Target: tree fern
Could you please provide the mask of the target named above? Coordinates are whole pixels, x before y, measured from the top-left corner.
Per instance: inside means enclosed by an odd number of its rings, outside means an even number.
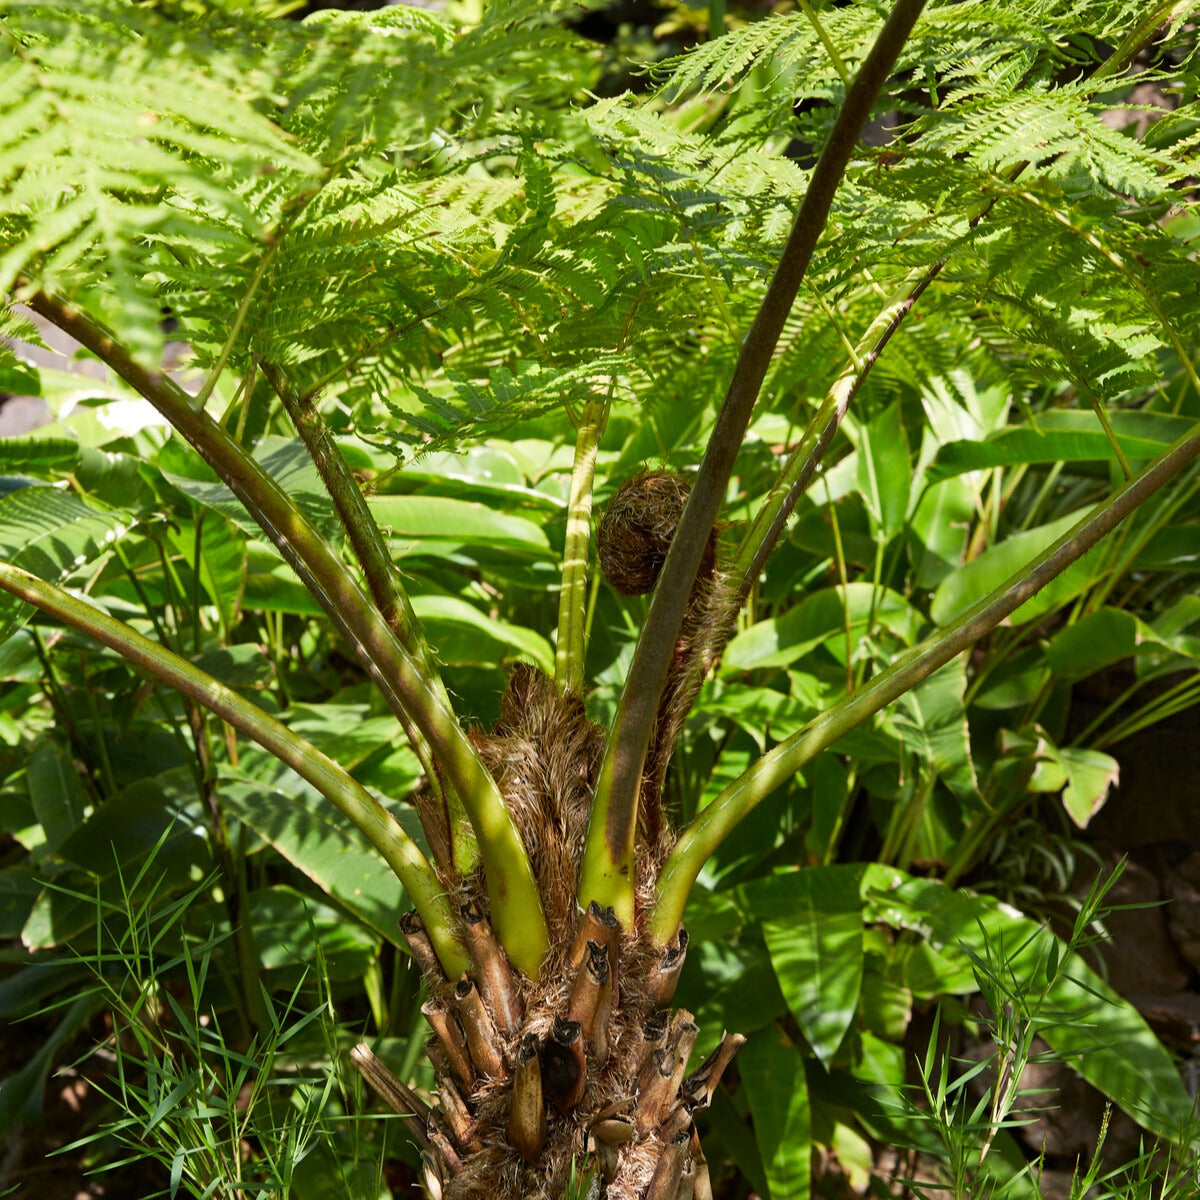
[[[914,480],[946,443],[981,438],[1036,401],[1095,411],[1146,405],[1168,359],[1196,385],[1186,333],[1200,315],[1193,249],[1176,213],[1194,174],[1197,131],[1190,105],[1139,134],[1106,125],[1167,11],[1128,0],[1013,5],[900,0],[887,14],[863,4],[766,17],[660,66],[657,91],[595,99],[602,54],[569,30],[570,5],[486,4],[473,25],[409,7],[288,22],[188,4],[75,3],[7,9],[0,88],[0,284],[72,335],[167,417],[192,447],[166,449],[146,471],[146,487],[265,531],[255,550],[304,584],[414,746],[427,782],[411,796],[437,864],[431,864],[294,732],[55,586],[83,552],[97,559],[124,516],[99,496],[26,488],[0,506],[31,531],[40,491],[51,552],[0,566],[5,589],[90,632],[308,773],[379,846],[423,907],[402,929],[429,982],[441,1107],[392,1087],[414,1125],[432,1195],[562,1193],[578,1156],[591,1155],[614,1200],[704,1194],[694,1118],[740,1043],[727,1037],[698,1073],[684,1075],[698,1029],[687,1012],[664,1021],[688,945],[680,922],[693,880],[731,831],[821,749],[913,687],[904,715],[883,721],[889,765],[943,779],[933,726],[962,700],[966,670],[928,677],[987,633],[1200,454],[1193,429],[1133,472],[1115,432],[1098,462],[1120,461],[1130,479],[1109,496],[1087,479],[1078,500],[1104,499],[1022,571],[959,615],[950,589],[976,482],[950,464],[921,496]],[[430,539],[410,604],[389,554],[413,531],[396,516],[409,498],[441,501],[424,518],[450,526],[471,507],[417,495],[437,453],[520,427],[560,450],[580,422],[563,589],[583,606],[591,468],[606,427],[625,426],[621,464],[640,477],[659,457],[699,466],[691,481],[664,485],[681,507],[630,668],[611,638],[609,712],[585,708],[586,619],[563,612],[556,677],[548,638],[470,604],[527,588],[542,619],[551,587],[455,557],[453,527]],[[756,698],[757,751],[691,789],[697,812],[675,841],[661,801],[672,752],[698,693],[714,705],[747,642],[730,644],[725,676],[714,674],[742,603],[760,588],[764,611],[795,589],[793,576],[765,568],[795,509],[823,549],[806,576],[839,575],[811,604],[846,614],[840,699],[821,707],[820,680]],[[517,655],[491,731],[466,730],[450,707],[454,691],[415,619],[471,624]],[[825,457],[827,495],[861,493],[852,550],[803,494]],[[334,430],[406,457],[362,495]],[[159,370],[164,315],[188,344],[197,392]],[[543,569],[552,543],[531,521],[514,517],[503,532]],[[905,580],[890,573],[908,518],[929,550]],[[1190,31],[1154,77],[1195,88]],[[886,498],[877,467],[886,442],[904,461]],[[65,490],[88,491],[69,463],[42,472]],[[948,786],[972,800],[978,783],[968,760]],[[988,806],[966,806],[974,838],[987,835]],[[1033,520],[1042,501],[995,496]],[[880,122],[871,147],[859,135],[872,112]],[[940,589],[919,609],[908,589]],[[917,844],[893,825],[886,846]],[[925,507],[934,486],[951,500]]]

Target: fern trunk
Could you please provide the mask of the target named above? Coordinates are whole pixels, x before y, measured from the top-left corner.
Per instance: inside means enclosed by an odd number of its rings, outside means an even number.
[[[581,700],[531,667],[519,667],[510,680],[499,724],[474,740],[516,819],[530,852],[550,927],[551,949],[536,983],[513,969],[489,926],[486,889],[480,875],[443,879],[460,919],[460,933],[473,966],[457,980],[446,976],[415,913],[401,927],[426,975],[430,996],[424,1009],[433,1033],[427,1048],[438,1079],[438,1105],[427,1109],[361,1046],[352,1059],[368,1080],[406,1116],[422,1151],[426,1190],[435,1198],[564,1196],[573,1172],[583,1170],[605,1185],[610,1200],[660,1200],[707,1195],[706,1166],[692,1122],[695,1109],[708,1103],[721,1073],[743,1040],[728,1034],[707,1061],[688,1075],[689,1057],[699,1032],[689,1012],[669,1008],[686,952],[687,936],[681,927],[668,947],[655,946],[638,924],[626,933],[610,910],[595,904],[581,913],[575,902],[576,865],[583,850],[589,803],[603,748],[603,731],[586,717]],[[670,839],[639,838],[638,913],[646,913]]]

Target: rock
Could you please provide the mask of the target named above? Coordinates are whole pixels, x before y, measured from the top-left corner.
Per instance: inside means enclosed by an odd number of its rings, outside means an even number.
[[[1168,926],[1170,908],[1162,903],[1164,896],[1159,872],[1131,858],[1121,878],[1107,896],[1107,904],[1119,907],[1103,919],[1111,940],[1099,944],[1098,953],[1104,964],[1109,984],[1123,996],[1135,993],[1171,994],[1184,989],[1192,973],[1181,957]],[[1106,855],[1105,873],[1113,868],[1120,857],[1114,852]]]
[[[1178,954],[1195,970],[1200,971],[1200,851],[1195,851],[1166,873],[1164,892],[1169,902],[1166,909],[1168,927]]]

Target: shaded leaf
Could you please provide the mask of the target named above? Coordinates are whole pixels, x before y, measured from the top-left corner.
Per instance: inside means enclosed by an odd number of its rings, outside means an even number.
[[[741,1081],[746,1090],[754,1120],[755,1135],[762,1157],[768,1184],[769,1200],[807,1200],[811,1193],[811,1114],[803,1059],[798,1050],[776,1025],[749,1040],[740,1052],[738,1062]]]
[[[26,780],[35,813],[45,832],[45,851],[52,853],[83,820],[87,804],[87,798],[75,767],[73,756],[66,748],[54,741],[42,739],[33,747],[27,768]]]
[[[31,573],[56,584],[62,583],[80,568],[98,565],[99,558],[132,527],[133,519],[128,513],[117,511],[102,512],[88,506],[74,495],[49,487],[29,486],[0,498],[0,557]],[[32,614],[33,608],[3,592],[0,596],[0,642],[12,635]]]
[[[432,649],[440,661],[455,665],[492,665],[514,655],[531,660],[549,675],[554,672],[554,653],[549,641],[534,631],[486,616],[470,603],[457,597],[437,595],[420,595],[412,597],[412,607],[420,620]]]
[[[403,944],[395,922],[407,905],[401,885],[380,855],[341,813],[293,773],[280,766],[275,783],[253,779],[227,769],[222,772],[222,794],[228,813],[246,824],[326,894],[380,936],[396,944]]]
[[[860,890],[861,867],[836,865],[785,872],[745,886],[748,909],[763,917],[763,932],[773,966],[788,1005],[818,1058],[828,1068],[857,1012],[863,972],[863,929]]]

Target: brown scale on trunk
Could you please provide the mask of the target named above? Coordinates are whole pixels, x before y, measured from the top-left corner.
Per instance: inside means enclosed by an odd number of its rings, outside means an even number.
[[[552,945],[536,984],[513,969],[491,930],[482,875],[444,879],[456,906],[471,970],[459,979],[446,979],[416,914],[405,914],[400,928],[426,978],[431,996],[423,1008],[434,1035],[428,1047],[439,1080],[436,1105],[406,1088],[363,1046],[350,1059],[387,1103],[401,1114],[421,1150],[425,1191],[436,1200],[560,1200],[572,1163],[596,1176],[596,1196],[614,1200],[707,1200],[709,1179],[691,1116],[710,1102],[720,1077],[744,1039],[728,1033],[707,1060],[687,1074],[699,1030],[687,1011],[668,1012],[688,948],[682,926],[668,947],[654,947],[638,928],[623,932],[610,910],[576,908],[576,881],[605,734],[585,713],[582,697],[558,692],[554,682],[529,665],[513,670],[494,730],[471,734],[481,758],[497,782],[529,854],[543,900]],[[692,595],[646,761],[637,851],[636,910],[643,913],[673,838],[664,826],[659,799],[671,752],[701,675],[688,667],[704,653],[707,631],[723,611],[714,537]],[[655,471],[632,480],[611,503],[598,537],[602,564],[609,574],[616,546],[618,587],[627,591],[636,575],[653,587],[687,496],[686,479]]]

